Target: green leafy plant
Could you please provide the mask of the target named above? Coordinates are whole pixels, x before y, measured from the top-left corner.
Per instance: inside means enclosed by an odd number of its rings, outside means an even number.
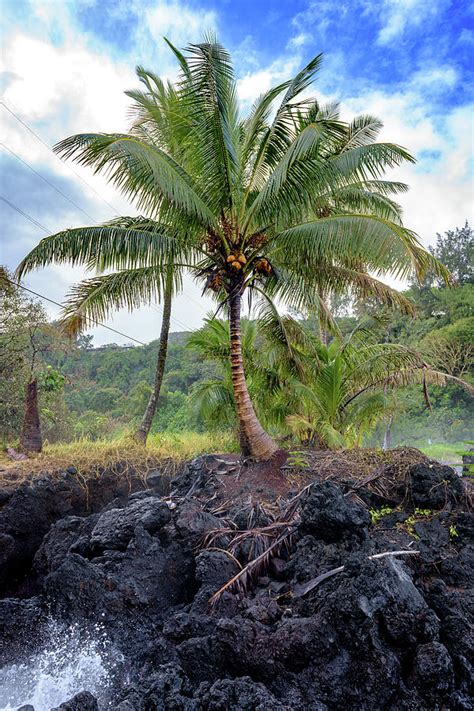
[[[458,452],[461,457],[474,457],[474,441],[470,440],[464,442],[464,444],[470,446],[471,448],[465,451]],[[463,468],[468,471],[464,471],[464,476],[474,477],[474,462],[463,463]]]
[[[392,513],[393,508],[388,506],[383,506],[379,509],[370,509],[369,513],[371,517],[371,521],[373,525],[376,525],[382,517]]]
[[[290,451],[289,456],[287,460],[287,465],[296,468],[303,469],[308,466],[308,458],[305,452],[301,451]]]
[[[407,518],[404,524],[405,527],[410,536],[417,540],[419,539],[419,536],[415,533],[414,526],[416,523],[424,518],[429,517],[433,514],[433,511],[429,509],[425,509],[415,508],[413,514]]]
[[[46,392],[56,392],[61,390],[66,385],[66,377],[61,373],[50,365],[48,365],[45,370],[38,375],[38,385],[40,389]]]

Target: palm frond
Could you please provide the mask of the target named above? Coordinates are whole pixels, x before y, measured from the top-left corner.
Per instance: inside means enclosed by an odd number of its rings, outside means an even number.
[[[130,311],[139,307],[144,303],[151,303],[161,300],[165,286],[167,268],[152,266],[121,271],[84,280],[72,289],[66,302],[60,321],[67,332],[79,331],[89,326],[91,321],[99,321],[107,318],[116,310],[127,307]],[[181,272],[175,271],[173,275],[174,280],[173,291],[177,293],[182,287]]]
[[[208,226],[214,225],[214,219],[211,211],[197,191],[192,179],[181,166],[172,157],[155,145],[150,144],[126,134],[77,134],[57,143],[53,150],[64,158],[74,158],[79,164],[94,167],[95,172],[105,172],[108,178],[126,197],[135,202],[139,210],[143,210],[150,215],[156,214],[162,204],[164,198],[168,200],[170,205],[201,224]]]

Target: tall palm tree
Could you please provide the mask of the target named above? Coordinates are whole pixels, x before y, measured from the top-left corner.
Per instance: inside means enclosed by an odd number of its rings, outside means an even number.
[[[318,277],[334,290],[354,285],[363,293],[373,293],[402,306],[404,300],[374,277],[392,272],[402,276],[414,270],[420,274],[429,266],[441,275],[446,275],[440,264],[420,246],[414,233],[403,227],[387,195],[398,191],[397,184],[382,181],[383,171],[412,158],[406,150],[394,144],[369,141],[374,132],[370,119],[361,126],[346,126],[339,119],[335,108],[321,108],[315,100],[302,97],[321,65],[319,54],[292,79],[265,92],[245,118],[239,116],[235,76],[228,52],[211,37],[200,43],[188,46],[186,56],[170,45],[180,65],[180,77],[176,89],[164,86],[157,77],[147,72],[145,92],[131,92],[139,118],[129,134],[79,134],[66,139],[55,146],[58,154],[107,173],[112,183],[157,223],[174,226],[176,243],[185,244],[199,260],[189,265],[227,310],[229,320],[231,377],[243,452],[261,460],[271,457],[277,446],[258,421],[249,395],[243,367],[240,323],[242,298],[246,290],[277,297],[295,306],[320,303],[317,294]],[[21,272],[55,258],[49,247],[23,262]],[[165,121],[156,106],[163,92],[172,92],[174,104]],[[124,230],[123,239],[140,246],[141,230]],[[154,264],[167,266],[166,249],[158,249]],[[171,114],[178,139],[171,145],[168,138]],[[142,293],[151,287],[146,274],[141,281]],[[90,231],[90,238],[101,237]]]

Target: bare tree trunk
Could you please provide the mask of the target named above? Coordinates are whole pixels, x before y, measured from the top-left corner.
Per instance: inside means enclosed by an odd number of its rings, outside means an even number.
[[[27,452],[41,452],[42,448],[42,439],[38,407],[37,380],[35,377],[27,384],[26,388],[25,409],[21,435],[20,440],[21,448]]]
[[[159,347],[158,351],[156,369],[153,389],[139,428],[135,433],[134,438],[145,445],[149,433],[156,410],[162,384],[167,354],[169,332],[172,302],[172,295],[173,277],[171,269],[167,276],[163,304],[163,317],[161,326]]]
[[[243,365],[241,342],[241,297],[239,293],[230,296],[229,312],[230,332],[230,361],[233,390],[239,424],[240,441],[242,454],[251,456],[258,460],[268,460],[277,450],[277,446],[273,439],[265,432],[257,417],[248,392]]]

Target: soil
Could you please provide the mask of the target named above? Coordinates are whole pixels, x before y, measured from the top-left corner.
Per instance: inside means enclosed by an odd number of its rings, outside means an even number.
[[[0,612],[0,665],[22,660],[39,646],[49,616],[93,630],[99,622],[125,659],[118,668],[109,708],[119,711],[215,711],[231,709],[317,711],[348,709],[452,710],[473,709],[474,603],[473,587],[474,530],[469,483],[454,472],[411,449],[382,453],[366,451],[327,453],[306,452],[296,463],[282,450],[267,464],[242,463],[234,455],[204,456],[186,464],[172,483],[157,471],[124,481],[105,472],[87,489],[72,472],[34,477],[0,491],[0,553],[2,565]],[[97,701],[86,690],[58,708],[96,711]]]

